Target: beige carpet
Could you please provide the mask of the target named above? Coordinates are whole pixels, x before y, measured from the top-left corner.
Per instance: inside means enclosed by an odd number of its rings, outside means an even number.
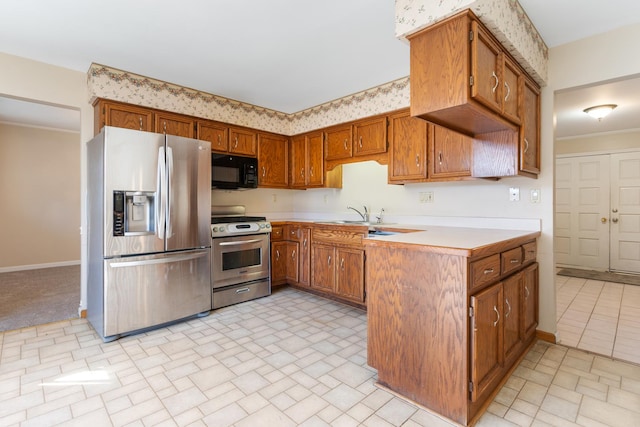
[[[0,331],[10,330],[78,317],[78,309],[80,302],[80,265],[0,273]]]
[[[623,274],[617,273],[603,272],[570,268],[563,268],[556,273],[560,275],[587,279],[634,285],[640,285],[640,275]]]

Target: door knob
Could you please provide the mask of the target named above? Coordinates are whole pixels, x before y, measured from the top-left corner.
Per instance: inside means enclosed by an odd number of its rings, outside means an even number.
[[[603,224],[607,222],[607,218],[603,217],[602,216],[601,221]]]
[[[614,223],[617,223],[618,222],[618,218],[613,218],[610,220]]]

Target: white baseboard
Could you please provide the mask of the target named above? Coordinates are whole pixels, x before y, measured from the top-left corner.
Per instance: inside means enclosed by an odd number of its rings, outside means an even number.
[[[76,260],[72,261],[68,261],[51,263],[36,264],[7,267],[0,267],[0,273],[28,270],[47,268],[67,266],[78,265],[80,264],[80,260]]]

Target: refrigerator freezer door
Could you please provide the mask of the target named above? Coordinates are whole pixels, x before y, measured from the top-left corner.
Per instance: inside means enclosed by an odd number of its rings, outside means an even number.
[[[209,142],[167,135],[166,157],[168,184],[169,189],[166,236],[166,250],[178,250],[211,246],[210,214],[211,196],[211,148]]]
[[[159,155],[164,149],[165,135],[119,128],[105,127],[103,141],[103,158],[98,160],[102,162],[104,180],[102,189],[98,190],[104,199],[104,257],[162,252],[165,246],[164,239],[158,234],[162,229],[158,222],[164,217],[160,199],[159,185],[162,179],[164,156]],[[153,210],[150,214],[150,233],[121,229],[125,225],[117,224],[126,218],[135,219],[142,213],[146,214],[149,209]],[[140,194],[150,199],[148,206],[140,207],[134,202],[142,197],[135,194]],[[90,158],[89,168],[99,168],[91,164],[96,159]],[[137,222],[145,222],[138,217]],[[97,191],[92,187],[89,191]]]
[[[211,309],[210,257],[210,248],[196,250],[145,256],[108,259],[104,261],[104,328],[102,338],[108,340],[130,332],[185,318]]]

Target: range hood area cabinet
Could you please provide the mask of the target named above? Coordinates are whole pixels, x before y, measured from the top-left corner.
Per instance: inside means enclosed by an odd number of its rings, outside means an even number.
[[[409,36],[410,46],[410,107],[411,115],[467,135],[474,138],[472,177],[500,177],[521,175],[535,178],[539,172],[539,87],[508,53],[470,10],[466,10]]]

